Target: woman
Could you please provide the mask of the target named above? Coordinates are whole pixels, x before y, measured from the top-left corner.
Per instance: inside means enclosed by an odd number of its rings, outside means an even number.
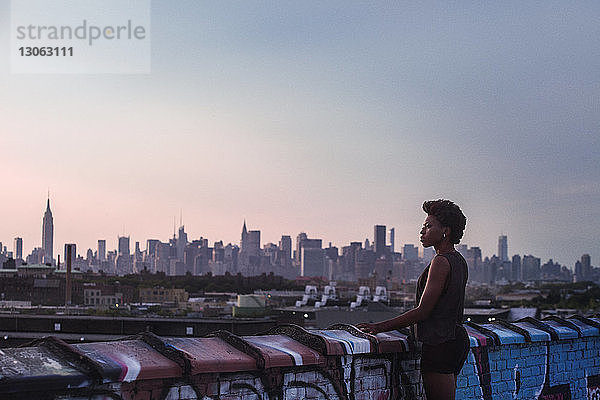
[[[424,247],[434,246],[436,252],[435,256],[419,278],[417,285],[416,298],[418,306],[392,319],[376,323],[359,323],[358,328],[367,333],[374,334],[401,328],[416,324],[416,338],[422,342],[421,372],[427,400],[448,399],[455,399],[456,379],[466,359],[470,345],[469,339],[463,326],[464,296],[468,273],[466,261],[455,249],[454,245],[459,243],[466,225],[466,218],[458,206],[449,200],[425,201],[423,208],[427,215],[420,233],[420,240]]]

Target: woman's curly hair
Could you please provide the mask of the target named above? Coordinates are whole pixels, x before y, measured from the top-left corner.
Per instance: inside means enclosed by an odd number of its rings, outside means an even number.
[[[427,214],[435,217],[443,227],[450,227],[450,242],[454,244],[458,244],[463,235],[466,224],[466,217],[458,206],[450,200],[438,199],[440,200],[425,201],[423,204],[423,209]]]

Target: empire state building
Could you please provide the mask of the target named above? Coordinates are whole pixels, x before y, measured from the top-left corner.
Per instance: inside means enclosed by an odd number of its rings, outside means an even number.
[[[52,213],[50,207],[50,201],[48,197],[46,212],[44,214],[42,228],[42,248],[44,251],[44,258],[43,262],[53,264],[53,218]]]

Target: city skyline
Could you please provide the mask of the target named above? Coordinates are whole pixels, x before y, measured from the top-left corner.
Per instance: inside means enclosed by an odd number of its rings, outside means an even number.
[[[179,235],[183,237],[187,243],[201,238],[211,243],[221,241],[225,244],[230,244],[241,246],[248,235],[246,220],[244,218],[241,230],[242,240],[230,240],[223,238],[212,238],[201,235],[197,237],[191,237],[185,230],[185,225],[183,221],[183,211],[180,210],[179,225],[174,217],[172,235],[168,237],[155,237],[133,238],[128,234],[124,232],[115,236],[115,247],[110,246],[111,240],[105,237],[99,237],[95,240],[96,246],[79,245],[80,251],[73,251],[73,257],[84,256],[84,251],[99,251],[98,258],[103,260],[107,251],[114,251],[118,254],[134,254],[129,247],[134,243],[138,242],[144,245],[149,241],[156,240],[167,242]],[[345,243],[339,243],[323,238],[316,239],[323,242],[323,247],[328,243],[339,248],[346,246],[353,242],[370,242],[376,254],[382,254],[381,246],[401,248],[406,245],[415,247],[419,252],[420,256],[424,256],[424,248],[415,242],[404,241],[396,242],[395,227],[383,225],[374,225],[374,231],[373,236],[367,236],[360,239],[356,238]],[[0,241],[6,248],[8,252],[16,253],[19,248],[24,258],[37,247],[43,251],[44,262],[49,262],[46,257],[48,253],[47,247],[51,248],[50,255],[50,260],[58,261],[53,255],[62,253],[54,253],[54,226],[52,212],[50,206],[50,198],[48,194],[46,209],[42,219],[42,242],[40,246],[32,245],[29,251],[23,244],[23,237],[14,237],[13,249],[9,248],[9,242]],[[483,258],[496,256],[502,261],[507,261],[514,255],[538,257],[543,260],[552,260],[575,271],[576,263],[580,261],[582,256],[590,257],[589,252],[585,252],[571,264],[559,262],[558,257],[544,257],[532,252],[514,253],[509,251],[508,236],[503,232],[497,238],[497,251],[490,253],[482,252]],[[260,249],[265,248],[268,243],[277,244],[286,233],[282,232],[277,240],[261,240],[261,230],[259,226],[252,226],[256,228],[249,232],[258,232],[258,238],[254,240]],[[483,248],[477,243],[468,243],[462,242],[455,247],[464,246]],[[76,246],[79,242],[73,239],[72,243],[64,243],[65,248],[69,246]],[[183,248],[180,243],[178,247],[178,258],[182,258]],[[304,231],[288,233],[291,237],[307,233]],[[62,254],[63,265],[66,250]],[[315,237],[309,233],[306,237]],[[121,240],[126,238],[126,243]]]
[[[151,72],[147,74],[23,74],[10,72],[11,2],[0,2],[0,50],[6,61],[0,63],[1,157],[0,238],[9,248],[16,236],[23,239],[24,252],[41,245],[40,223],[49,187],[54,221],[54,254],[66,243],[77,243],[79,249],[93,248],[102,237],[112,250],[117,235],[124,233],[141,242],[149,238],[167,239],[182,208],[189,237],[237,242],[242,221],[261,231],[263,242],[276,242],[282,234],[304,233],[338,244],[369,238],[376,223],[395,228],[396,243],[418,243],[418,233],[425,216],[420,207],[423,201],[445,197],[457,203],[468,217],[464,244],[480,246],[484,254],[495,254],[499,234],[508,235],[509,254],[532,254],[570,267],[585,253],[600,261],[600,162],[600,128],[597,39],[599,2],[465,3],[369,3],[352,1],[239,3],[155,0],[151,2]]]

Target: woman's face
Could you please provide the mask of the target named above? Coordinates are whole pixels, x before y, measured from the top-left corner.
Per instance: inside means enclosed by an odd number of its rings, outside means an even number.
[[[428,247],[433,246],[439,243],[443,240],[444,230],[439,222],[436,217],[432,215],[428,215],[426,219],[420,232],[420,241],[424,247]]]

